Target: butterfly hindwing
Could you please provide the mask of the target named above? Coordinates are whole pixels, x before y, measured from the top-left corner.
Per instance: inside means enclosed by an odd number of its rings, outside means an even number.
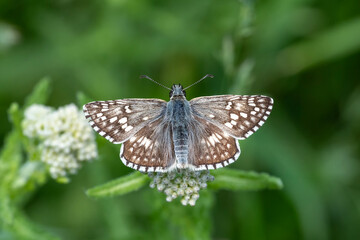
[[[159,119],[146,125],[127,141],[123,143],[120,153],[120,157],[124,164],[127,166],[143,172],[163,172],[174,166],[175,160],[175,155],[173,149],[173,145],[171,129],[169,122],[161,121],[164,119]]]
[[[225,166],[236,161],[240,154],[240,148],[237,140],[228,134],[223,130],[205,119],[195,116],[193,124],[190,125],[189,146],[192,146],[189,151],[188,159],[190,164],[194,166],[196,170],[200,170],[213,169],[220,168]]]
[[[246,139],[261,127],[269,116],[273,106],[273,99],[269,97],[260,95],[221,95],[215,96],[199,97],[191,100],[190,103],[193,114],[203,118],[223,129],[232,136],[238,139]]]
[[[146,125],[163,115],[166,108],[166,102],[159,99],[121,99],[123,100],[103,101],[99,101],[91,102],[83,106],[84,113],[90,124],[94,130],[111,142],[117,144],[122,143]]]

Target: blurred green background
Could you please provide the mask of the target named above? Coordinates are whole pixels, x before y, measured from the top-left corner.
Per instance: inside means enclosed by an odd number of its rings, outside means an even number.
[[[208,73],[214,74],[216,78],[206,80],[186,91],[188,99],[205,95],[230,94],[263,94],[273,97],[275,101],[273,112],[261,130],[245,141],[241,141],[242,154],[232,168],[267,172],[282,179],[285,186],[282,191],[241,192],[217,191],[214,195],[208,191],[202,191],[196,207],[182,207],[178,202],[166,203],[163,193],[147,188],[125,196],[104,200],[89,199],[84,193],[86,189],[123,175],[132,171],[123,166],[118,156],[119,147],[103,141],[99,147],[99,159],[85,165],[69,184],[60,184],[51,180],[28,197],[23,207],[29,219],[63,239],[189,239],[335,239],[360,239],[359,141],[360,137],[360,8],[358,0],[341,1],[277,0],[259,1],[249,0],[147,1],[107,0],[103,1],[89,0],[18,1],[0,0],[0,144],[4,144],[4,138],[11,128],[6,111],[12,102],[22,103],[35,84],[46,75],[52,79],[52,93],[49,104],[56,107],[75,102],[77,92],[81,91],[94,100],[143,97],[168,99],[168,91],[138,76],[145,73],[168,87],[177,82],[187,86]],[[11,234],[1,233],[0,238],[11,239]]]

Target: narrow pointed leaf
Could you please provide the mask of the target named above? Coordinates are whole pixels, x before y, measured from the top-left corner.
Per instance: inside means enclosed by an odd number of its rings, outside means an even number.
[[[39,82],[34,88],[31,94],[27,97],[25,102],[24,107],[25,108],[33,104],[45,104],[50,94],[50,79],[47,77],[43,77]]]
[[[83,105],[92,101],[92,99],[90,98],[82,92],[77,92],[76,96],[77,100],[77,103],[78,107],[82,109]]]
[[[87,190],[86,194],[91,197],[98,197],[96,198],[115,196],[127,194],[127,193],[138,190],[140,188],[150,181],[149,177],[146,175],[139,172],[135,172],[126,176],[113,180],[102,185],[97,186],[88,190]]]
[[[282,189],[283,184],[280,178],[274,177],[269,175],[265,173],[260,173],[244,171],[231,169],[221,169],[210,172],[215,177],[214,181],[208,184],[210,188],[216,189],[239,190],[252,190],[273,189]]]

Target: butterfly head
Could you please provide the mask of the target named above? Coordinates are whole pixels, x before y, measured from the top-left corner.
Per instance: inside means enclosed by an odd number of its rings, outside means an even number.
[[[184,98],[186,97],[186,93],[182,86],[179,84],[174,84],[171,89],[170,94],[169,92],[170,99],[175,98]]]

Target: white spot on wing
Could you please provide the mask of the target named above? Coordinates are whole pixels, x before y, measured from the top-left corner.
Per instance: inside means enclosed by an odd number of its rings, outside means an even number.
[[[127,132],[131,130],[132,129],[134,128],[131,126],[129,126],[125,128],[125,132]]]
[[[213,146],[215,145],[215,139],[214,141],[213,136],[210,136],[208,139]]]
[[[222,136],[220,134],[216,133],[214,134],[216,135],[218,139],[222,139]]]
[[[236,120],[240,117],[236,114],[232,113],[230,115],[231,119]]]
[[[220,142],[216,135],[214,133],[212,136],[215,141],[215,142],[220,143]]]
[[[114,117],[109,120],[111,124],[112,123],[115,122],[117,119],[117,117]]]
[[[130,108],[128,107],[130,106],[125,106],[125,112],[127,113],[131,113],[132,112]]]
[[[243,118],[247,118],[248,115],[246,113],[242,112],[240,112],[240,114]]]
[[[232,102],[228,102],[226,107],[225,108],[225,109],[230,110],[232,105]]]
[[[226,126],[230,128],[234,127],[233,126],[230,122],[226,122],[225,125]]]
[[[119,122],[121,124],[123,124],[127,122],[127,117],[124,117],[120,119]]]
[[[145,147],[146,149],[150,146],[151,142],[152,141],[146,138]]]

